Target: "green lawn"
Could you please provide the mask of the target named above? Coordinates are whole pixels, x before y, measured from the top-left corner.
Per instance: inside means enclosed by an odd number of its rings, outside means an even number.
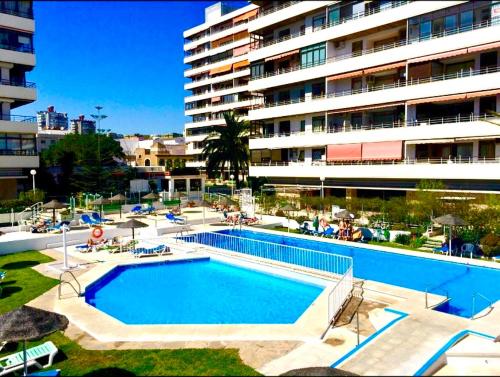
[[[57,332],[35,342],[28,343],[28,347],[49,340],[53,341],[59,350],[52,368],[62,369],[60,374],[70,376],[125,376],[141,375],[145,376],[182,375],[259,375],[256,371],[243,363],[240,358],[237,349],[189,349],[167,350],[122,350],[96,351],[84,349],[61,333]],[[3,288],[3,294],[0,299],[0,313],[6,312],[25,304],[57,284],[57,280],[47,278],[30,268],[35,265],[52,261],[52,259],[35,251],[26,252],[0,256],[0,271],[6,271],[7,275],[2,284]],[[22,350],[21,344],[9,343],[0,353],[0,357]]]

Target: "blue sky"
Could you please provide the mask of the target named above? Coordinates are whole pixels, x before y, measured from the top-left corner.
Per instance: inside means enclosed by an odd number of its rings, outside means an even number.
[[[103,106],[102,113],[109,117],[101,122],[102,127],[118,133],[159,133],[182,132],[184,121],[184,83],[183,70],[188,67],[183,64],[183,31],[204,22],[204,8],[217,2],[210,1],[34,1],[36,67],[27,76],[27,80],[37,83],[38,100],[32,104],[15,109],[13,113],[23,115],[35,115],[37,111],[45,109],[54,104],[56,111],[67,112],[71,120],[83,113],[87,118],[96,113],[95,105]],[[245,5],[240,1],[232,5]]]

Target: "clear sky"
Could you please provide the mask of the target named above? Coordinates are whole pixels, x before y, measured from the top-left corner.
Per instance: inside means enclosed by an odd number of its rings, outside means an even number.
[[[96,113],[95,105],[103,106],[101,113],[109,117],[101,122],[101,127],[119,133],[159,133],[182,132],[184,121],[184,79],[183,72],[186,67],[183,63],[183,31],[204,22],[204,8],[217,1],[34,1],[35,27],[34,44],[36,56],[36,68],[27,74],[27,81],[36,82],[38,100],[33,103],[13,110],[14,114],[31,115],[52,105],[60,112],[67,112],[71,120],[82,114],[87,118]],[[232,6],[243,6],[246,2],[238,1]]]

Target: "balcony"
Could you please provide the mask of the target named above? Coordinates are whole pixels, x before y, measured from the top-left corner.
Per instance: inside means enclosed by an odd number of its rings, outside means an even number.
[[[294,132],[260,136],[256,135],[251,136],[249,143],[250,149],[302,148],[323,146],[327,144],[348,144],[353,143],[391,141],[403,140],[408,141],[425,139],[448,139],[453,138],[457,140],[487,137],[498,135],[498,126],[486,121],[499,118],[489,115],[459,115],[451,117],[412,120],[408,122],[401,122],[373,124],[355,127],[348,125],[337,127],[327,127],[324,131],[316,132]]]
[[[248,83],[243,85],[236,85],[232,87],[219,89],[218,90],[208,91],[203,93],[185,97],[185,103],[206,99],[216,96],[221,96],[236,93],[243,92],[248,90]]]
[[[266,163],[252,163],[249,170],[249,176],[318,178],[322,176],[327,177],[334,177],[338,179],[410,179],[419,180],[424,179],[455,180],[459,179],[472,180],[499,180],[498,171],[500,171],[500,157],[489,159],[470,158],[436,159],[407,159],[400,161],[360,161],[356,163],[344,162],[333,163],[324,161],[315,161],[311,163],[299,162],[278,161]]]
[[[24,82],[12,80],[0,80],[0,97],[9,98],[22,101],[23,102],[31,102],[36,100],[36,87],[35,83],[29,82]]]
[[[238,71],[214,77],[209,77],[202,79],[190,82],[185,84],[184,87],[185,90],[189,90],[198,87],[225,81],[237,78],[249,76],[250,74],[250,69],[243,69]]]
[[[20,2],[10,1],[12,2],[9,2],[11,6],[10,7],[6,6],[5,2],[0,2],[0,13],[24,18],[33,19],[33,12],[32,8],[24,9],[20,9]]]
[[[498,83],[500,79],[500,65],[476,70],[460,71],[456,73],[439,75],[421,79],[405,81],[397,81],[391,84],[334,92],[328,94],[315,96],[310,99],[300,97],[284,101],[273,102],[262,105],[260,109],[249,111],[249,120],[271,119],[276,117],[276,112],[273,108],[280,108],[280,114],[293,115],[321,112],[340,109],[348,109],[354,107],[385,103],[397,102],[415,99],[449,95],[459,93],[498,89]]]
[[[206,105],[191,109],[185,111],[185,115],[188,116],[194,115],[207,112],[214,112],[225,111],[233,109],[236,109],[244,107],[248,107],[252,105],[252,100],[248,99],[243,99],[245,100],[230,101],[222,103],[221,102],[215,103],[206,104]]]
[[[36,117],[30,116],[14,115],[6,114],[2,114],[0,117],[0,133],[6,132],[17,133],[31,133],[36,134],[38,129],[36,121]]]
[[[255,91],[275,86],[279,86],[340,73],[348,71],[400,61],[450,50],[469,47],[473,45],[486,44],[497,40],[496,33],[489,28],[500,26],[500,19],[489,21],[432,34],[428,37],[403,40],[364,50],[357,52],[353,52],[325,59],[306,65],[298,65],[265,73],[261,75],[250,78],[250,90]],[[461,33],[475,32],[462,36]],[[446,38],[446,44],[444,44],[442,38]],[[369,55],[369,59],[363,58]],[[311,68],[320,67],[317,69]]]
[[[7,150],[0,150],[0,168],[12,168],[10,169],[19,168],[35,168],[39,167],[39,158],[36,150],[17,151]]]

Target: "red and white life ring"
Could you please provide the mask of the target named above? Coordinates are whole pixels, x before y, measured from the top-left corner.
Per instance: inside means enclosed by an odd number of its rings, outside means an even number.
[[[103,236],[104,232],[102,228],[100,227],[95,227],[92,231],[91,236],[92,234],[92,238],[97,239],[99,239]]]

